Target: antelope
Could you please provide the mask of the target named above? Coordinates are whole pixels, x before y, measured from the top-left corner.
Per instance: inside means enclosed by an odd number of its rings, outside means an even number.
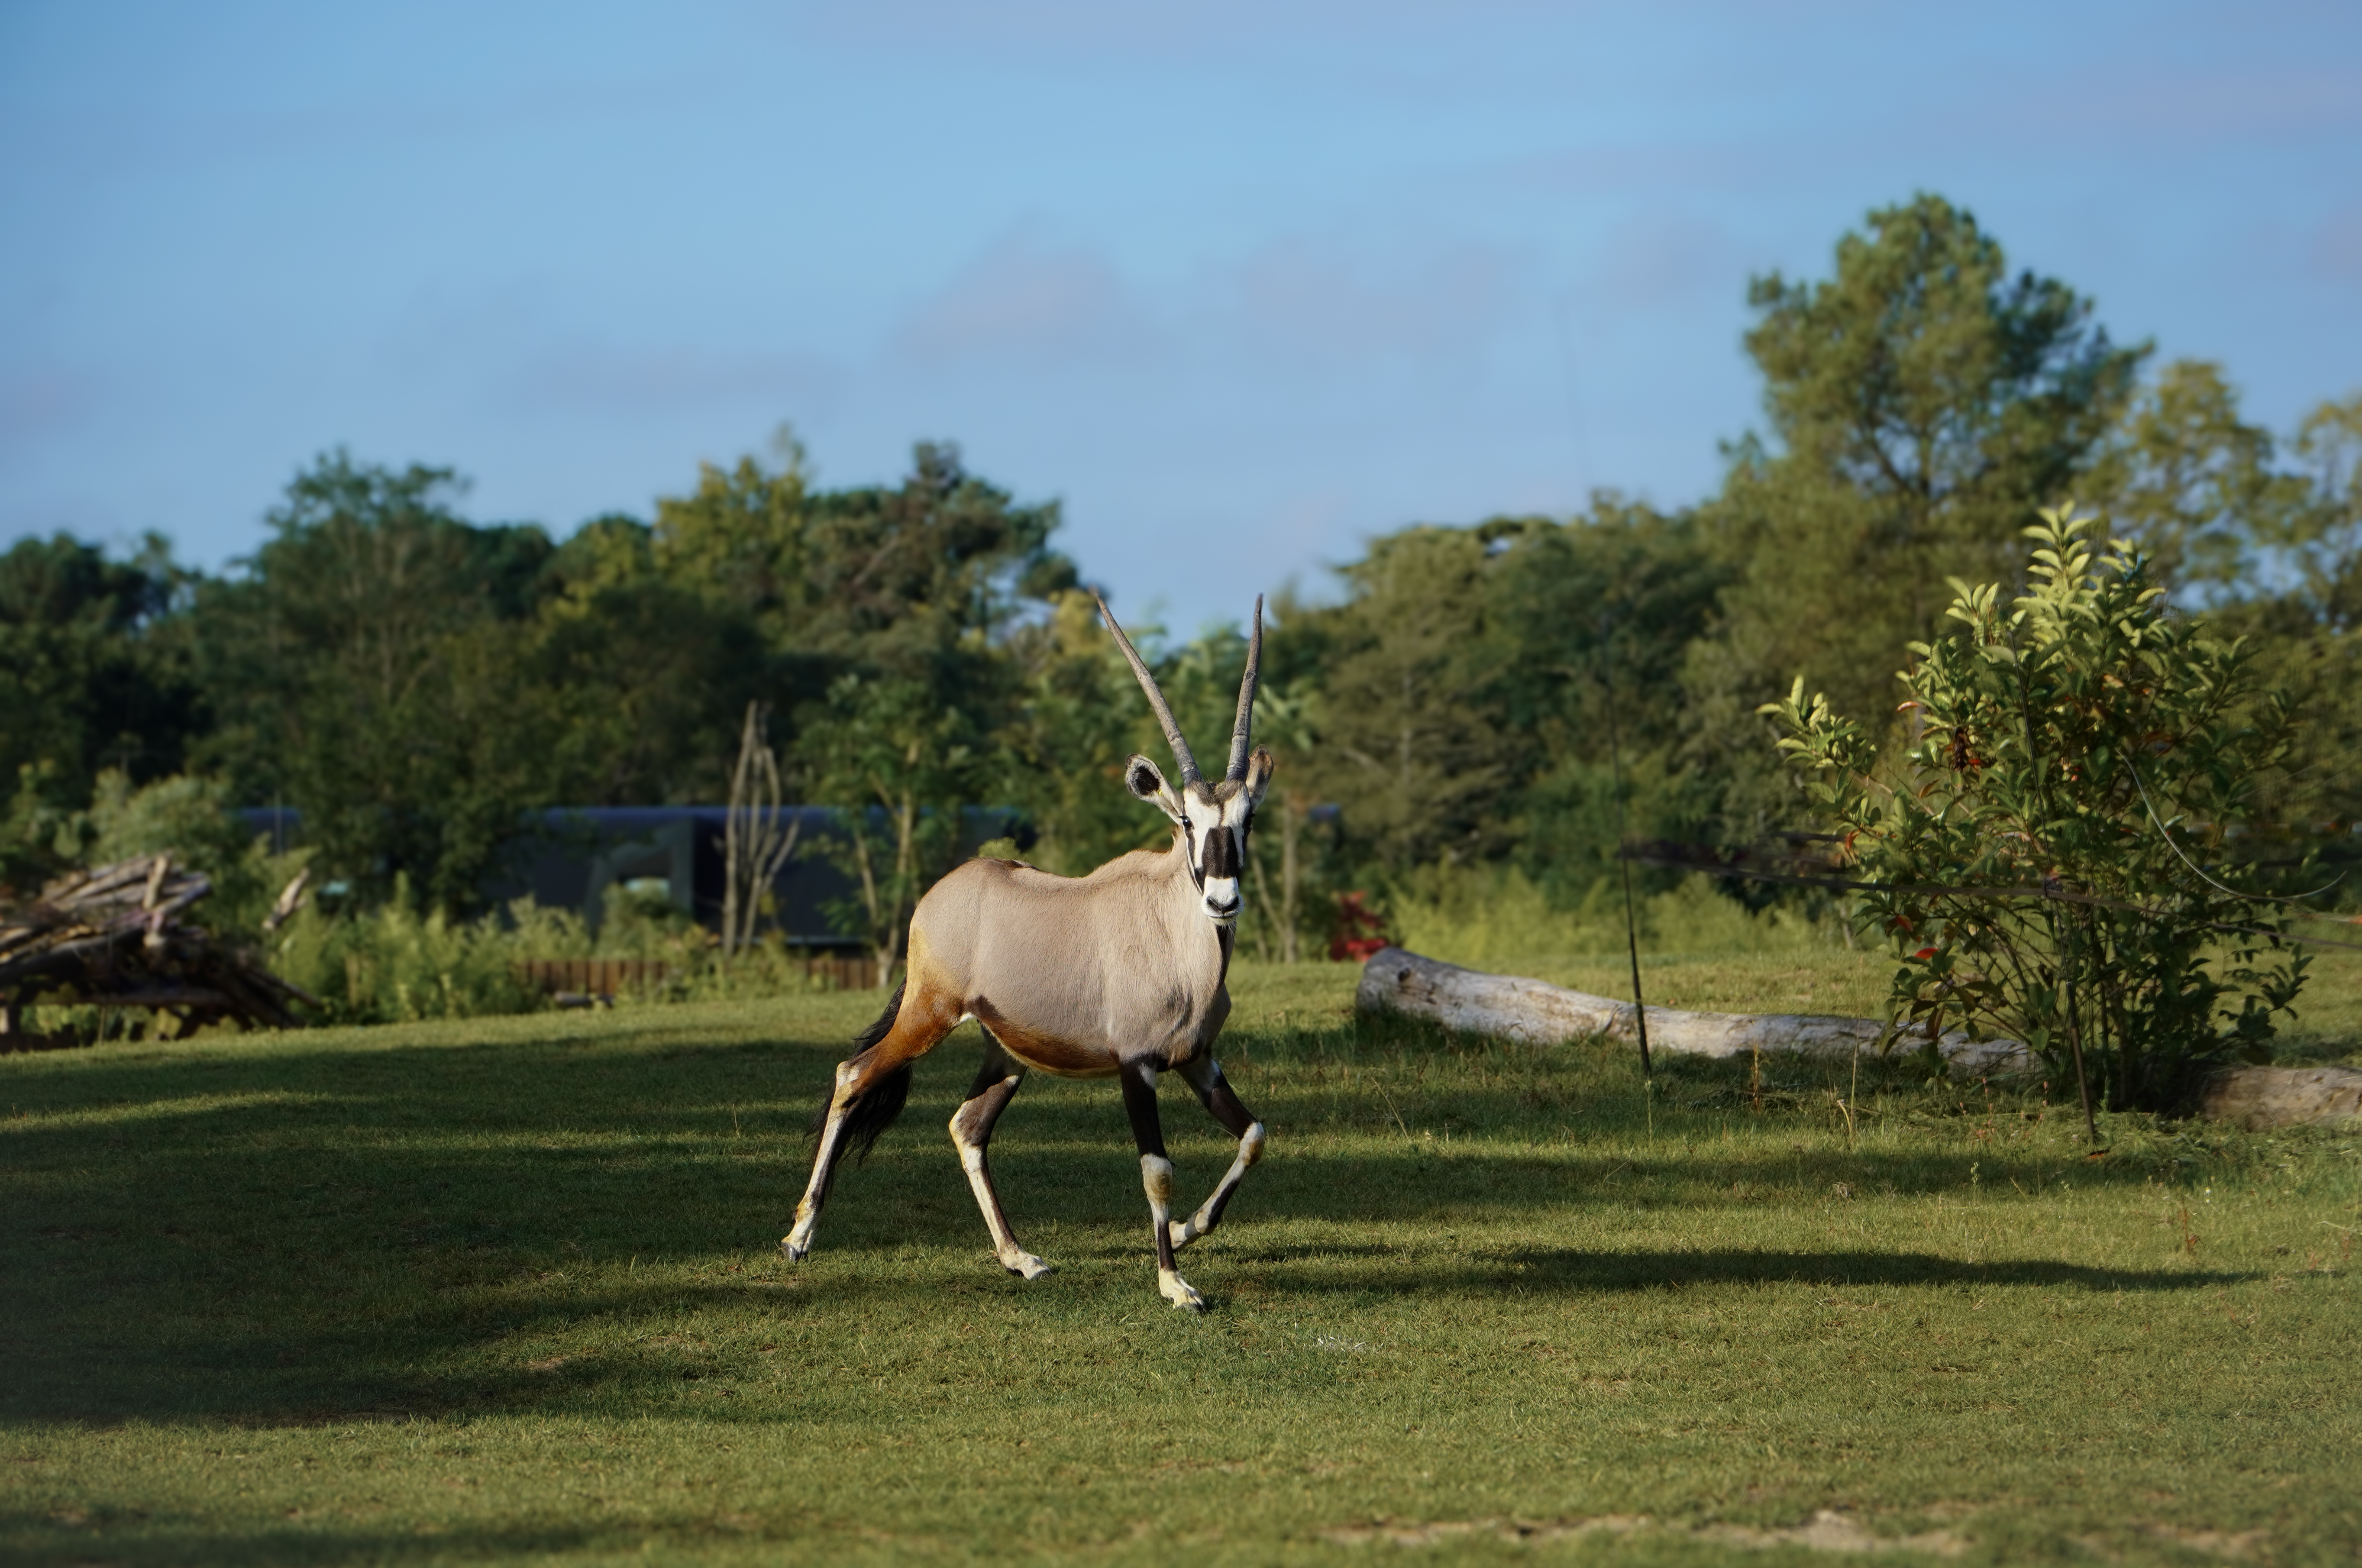
[[[1242,904],[1245,841],[1275,767],[1268,750],[1249,747],[1259,666],[1263,599],[1258,597],[1225,778],[1207,782],[1149,668],[1100,598],[1098,606],[1160,722],[1179,772],[1177,787],[1144,755],[1128,758],[1123,779],[1133,796],[1162,810],[1174,825],[1168,849],[1129,852],[1081,878],[1063,878],[1015,861],[972,859],[944,878],[920,900],[911,921],[904,982],[835,1073],[833,1092],[820,1119],[812,1173],[781,1250],[791,1262],[807,1255],[839,1161],[850,1146],[864,1156],[903,1108],[915,1062],[966,1020],[976,1018],[987,1034],[984,1062],[948,1127],[1001,1266],[1030,1281],[1053,1272],[1016,1241],[993,1185],[987,1159],[993,1127],[1029,1072],[1118,1079],[1139,1153],[1160,1294],[1175,1308],[1199,1312],[1205,1300],[1175,1270],[1175,1252],[1212,1231],[1265,1143],[1265,1130],[1227,1083],[1212,1046],[1231,1008],[1225,983]],[[1165,1151],[1156,1098],[1158,1074],[1177,1070],[1215,1121],[1239,1141],[1235,1159],[1206,1201],[1184,1220],[1171,1218],[1173,1168]]]

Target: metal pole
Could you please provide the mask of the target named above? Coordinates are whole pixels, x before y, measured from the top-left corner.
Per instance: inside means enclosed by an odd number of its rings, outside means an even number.
[[[1622,881],[1638,1042],[1645,1082],[1652,1088],[1653,1079],[1640,971],[1637,947],[1637,927],[1629,858],[1624,854],[1628,831],[1620,759],[1620,745],[1607,650],[1608,622],[1602,619],[1597,667],[1605,695],[1611,751],[1611,778],[1617,812],[1618,859]]]

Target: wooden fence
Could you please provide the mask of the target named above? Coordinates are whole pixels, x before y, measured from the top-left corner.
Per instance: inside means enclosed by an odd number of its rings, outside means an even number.
[[[677,966],[660,960],[624,959],[543,959],[524,961],[519,966],[526,982],[551,995],[569,994],[611,997],[620,993],[660,986],[679,974]],[[810,976],[837,989],[874,989],[878,976],[874,957],[866,953],[821,952],[791,961]]]

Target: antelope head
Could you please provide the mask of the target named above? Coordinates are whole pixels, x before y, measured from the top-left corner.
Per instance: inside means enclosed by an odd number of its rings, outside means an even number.
[[[1136,649],[1100,599],[1101,613],[1131,667],[1164,730],[1177,767],[1178,783],[1169,782],[1152,759],[1135,753],[1125,765],[1126,785],[1136,797],[1159,807],[1176,826],[1188,873],[1202,897],[1204,913],[1220,925],[1233,922],[1242,908],[1242,877],[1246,840],[1275,766],[1267,749],[1250,748],[1252,711],[1259,671],[1262,598],[1258,596],[1225,778],[1210,783],[1202,777],[1186,739],[1156,682]]]

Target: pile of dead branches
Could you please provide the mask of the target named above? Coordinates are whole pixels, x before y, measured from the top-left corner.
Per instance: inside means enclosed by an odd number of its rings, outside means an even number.
[[[297,1004],[318,1005],[306,992],[270,973],[253,955],[184,918],[190,908],[212,891],[211,881],[202,874],[175,868],[169,855],[155,855],[55,878],[28,903],[0,911],[0,1050],[34,1046],[25,1029],[25,1010],[38,1003],[149,1010],[151,1038],[183,1036],[206,1024],[232,1020],[248,1028],[300,1026]],[[302,903],[304,878],[298,877],[282,894],[265,926],[275,927]],[[79,1038],[49,1036],[40,1044],[80,1043]]]

